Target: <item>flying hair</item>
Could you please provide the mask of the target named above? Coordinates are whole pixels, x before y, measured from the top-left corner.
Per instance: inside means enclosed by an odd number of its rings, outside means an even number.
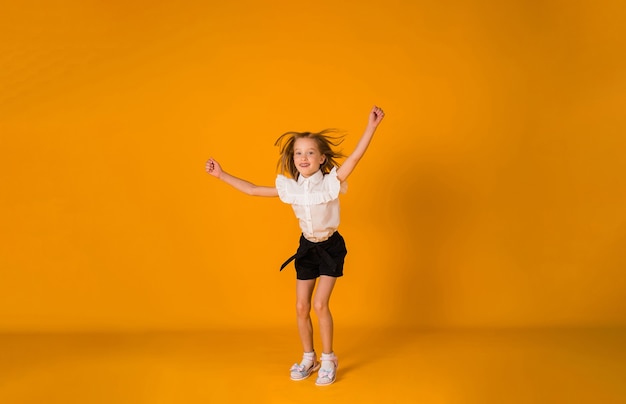
[[[298,172],[293,158],[295,141],[300,138],[309,138],[315,141],[319,149],[320,153],[326,157],[324,162],[321,167],[322,173],[327,175],[332,169],[332,168],[339,165],[337,160],[346,157],[342,152],[333,150],[334,147],[338,147],[344,141],[345,133],[337,129],[329,128],[317,133],[307,132],[286,132],[277,139],[274,145],[279,147],[279,152],[280,156],[277,164],[277,168],[280,173],[297,180]]]

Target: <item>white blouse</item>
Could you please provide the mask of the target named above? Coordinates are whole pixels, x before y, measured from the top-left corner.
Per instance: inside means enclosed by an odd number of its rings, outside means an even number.
[[[339,193],[347,192],[347,183],[341,183],[337,177],[337,167],[334,167],[329,174],[324,175],[321,170],[307,178],[299,175],[297,181],[278,174],[276,180],[276,186],[280,200],[291,205],[299,222],[304,237],[311,242],[318,242],[325,241],[337,230],[340,221],[339,200]]]

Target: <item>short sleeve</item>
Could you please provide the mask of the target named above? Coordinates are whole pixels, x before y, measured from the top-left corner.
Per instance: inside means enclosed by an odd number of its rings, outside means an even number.
[[[275,184],[280,200],[285,203],[292,204],[296,202],[296,193],[294,187],[296,184],[294,180],[279,174],[276,178]]]
[[[347,191],[347,182],[340,182],[337,176],[337,167],[333,167],[333,168],[324,178],[325,184],[327,188],[332,199],[337,199],[340,193],[345,194]]]

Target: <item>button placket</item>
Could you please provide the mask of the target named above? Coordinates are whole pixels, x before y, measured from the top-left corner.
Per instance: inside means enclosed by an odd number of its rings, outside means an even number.
[[[304,188],[306,203],[304,207],[305,207],[305,211],[306,221],[309,235],[313,233],[313,229],[311,209],[311,205],[309,193],[310,189],[310,181],[306,180],[304,183]]]

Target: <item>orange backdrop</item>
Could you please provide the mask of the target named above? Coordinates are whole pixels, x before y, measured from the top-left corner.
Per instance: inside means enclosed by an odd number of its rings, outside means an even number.
[[[273,184],[277,152],[272,142],[285,130],[347,129],[346,152],[355,146],[373,104],[381,105],[388,114],[365,157],[349,181],[349,192],[342,197],[342,231],[349,245],[346,273],[332,297],[335,316],[340,325],[452,327],[626,325],[626,159],[626,58],[625,12],[620,2],[500,1],[455,2],[397,1],[259,1],[221,2],[87,1],[2,1],[0,16],[0,107],[1,159],[0,330],[73,330],[272,326],[293,323],[294,269],[278,273],[279,264],[295,250],[299,231],[290,207],[277,200],[246,197],[204,173],[204,160],[213,155],[229,172],[261,184]]]

